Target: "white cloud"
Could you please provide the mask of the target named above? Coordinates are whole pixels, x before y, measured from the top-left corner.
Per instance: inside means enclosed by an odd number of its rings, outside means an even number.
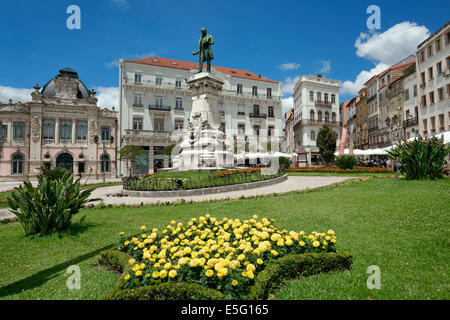
[[[357,50],[356,53],[359,57],[370,59],[376,63],[381,62],[390,66],[411,54],[415,53],[417,46],[430,35],[429,30],[424,26],[419,26],[415,23],[406,21],[397,24],[382,33],[377,33],[375,32],[371,34],[361,33],[359,37],[356,39],[355,46]]]
[[[373,68],[369,71],[364,71],[366,70],[361,71],[354,82],[348,80],[342,83],[340,93],[343,94],[358,95],[359,91],[369,79],[387,69],[389,66],[385,64],[381,63],[378,64],[378,65]]]
[[[284,71],[292,70],[296,70],[300,68],[301,65],[293,62],[289,62],[291,63],[285,63],[280,65],[279,68]]]
[[[22,102],[27,102],[31,101],[31,93],[35,90],[31,89],[21,88],[16,88],[4,86],[0,86],[0,103],[8,103],[10,98],[11,99],[13,100],[13,103]]]
[[[283,98],[282,101],[282,107],[283,115],[292,108],[293,108],[293,97],[291,96],[292,97]]]
[[[128,0],[112,0],[113,3],[117,5],[122,7],[127,8],[129,7]]]
[[[291,77],[286,78],[285,81],[282,82],[282,93],[292,95],[296,84],[300,78],[300,76],[297,76],[293,78]]]
[[[318,62],[321,66],[318,72],[322,74],[327,74],[331,69],[331,64],[329,60],[324,61],[322,60]]]
[[[112,109],[113,105],[115,107],[116,111],[118,111],[119,103],[119,88],[117,87],[95,87],[97,94],[96,96],[98,100],[98,107]]]
[[[127,55],[125,59],[124,57],[125,60],[132,59],[140,59],[152,57],[157,56],[157,54],[153,52],[149,52],[151,53],[143,54],[139,54]],[[119,59],[116,59],[109,62],[105,62],[105,66],[110,69],[110,68],[119,67]]]
[[[394,64],[410,55],[415,53],[417,46],[430,35],[429,30],[424,26],[419,26],[415,23],[406,21],[397,24],[382,33],[372,32],[369,34],[363,33],[356,39],[355,46],[357,56],[368,59],[374,63],[375,67],[368,71],[365,70],[360,72],[354,81],[347,80],[341,84],[341,93],[346,94],[357,95],[359,91],[364,85],[364,83],[373,76],[382,72]]]

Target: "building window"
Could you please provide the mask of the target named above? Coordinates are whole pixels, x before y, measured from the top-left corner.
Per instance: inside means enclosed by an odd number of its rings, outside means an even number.
[[[1,125],[0,127],[0,138],[3,139],[7,139],[8,135],[8,130],[6,129],[8,129],[7,125]],[[0,123],[1,124],[1,121]]]
[[[426,107],[427,103],[426,105],[426,95],[423,95],[421,98],[421,105],[422,107]]]
[[[159,77],[156,77],[156,85],[158,86],[162,86],[163,82],[163,79]]]
[[[321,97],[321,92],[317,92],[317,101],[321,102],[322,98]]]
[[[253,110],[254,115],[259,115],[259,105],[254,105]]]
[[[314,120],[315,118],[315,114],[314,110],[311,110],[310,113],[310,120]]]
[[[143,105],[142,98],[142,94],[136,94],[134,95],[134,99],[133,106],[136,107],[142,107]]]
[[[274,127],[273,126],[269,126],[268,129],[268,136],[273,136],[274,131]]]
[[[444,87],[438,89],[438,101],[442,101],[444,98],[444,92],[443,88]]]
[[[104,141],[109,141],[110,139],[110,127],[101,127],[101,140]]]
[[[24,159],[23,155],[19,154],[17,154],[12,157],[12,164],[11,162],[12,168],[12,174],[19,175],[23,175],[24,173]]]
[[[336,98],[334,94],[332,94],[331,97],[331,101],[332,103],[336,103]]]
[[[431,57],[433,54],[432,50],[432,46],[431,44],[428,48],[428,57]]]
[[[432,91],[429,93],[430,103],[430,104],[434,104],[435,102],[434,95],[434,91]]]
[[[142,75],[137,73],[135,74],[135,78],[134,80],[136,84],[141,84],[141,81]]]
[[[327,110],[325,113],[325,122],[328,123],[329,121],[329,113]]]
[[[425,83],[425,72],[422,72],[421,75],[421,85],[424,85]]]
[[[414,93],[413,92],[414,97],[417,97],[417,85],[414,85],[413,89]]]
[[[85,163],[84,161],[80,161],[79,163],[78,161],[78,173],[80,174],[85,173]]]
[[[445,130],[444,118],[444,114],[440,114],[439,117],[439,130],[441,131]]]
[[[252,86],[252,96],[253,96],[257,97],[258,95],[258,90],[257,86]]]
[[[328,95],[326,92],[324,95],[324,100],[327,104],[328,102]]]
[[[101,166],[101,173],[106,173],[110,172],[110,159],[108,154],[104,154],[100,156]]]
[[[442,74],[442,62],[438,62],[436,66],[437,70],[437,73],[438,75]]]
[[[316,136],[315,131],[311,131],[310,133],[311,137],[311,140],[314,141],[316,140]]]
[[[334,124],[337,120],[337,118],[336,120],[337,116],[335,112],[333,112],[332,115],[332,121]]]
[[[182,98],[176,98],[176,102],[175,109],[179,110],[183,110]]]
[[[274,108],[273,106],[269,106],[268,109],[268,116],[270,117],[274,117]]]
[[[425,61],[425,57],[424,52],[423,50],[421,53],[420,51],[420,62],[424,62]]]
[[[24,139],[25,133],[25,123],[23,122],[14,122],[13,125],[13,138],[16,139]]]
[[[239,104],[238,107],[238,115],[245,115],[245,105],[241,104]]]
[[[242,95],[243,93],[243,89],[242,84],[237,84],[237,93],[238,95]]]
[[[432,80],[433,78],[433,69],[431,66],[428,70],[429,80]]]
[[[272,97],[272,89],[271,88],[267,88],[267,98],[271,99]]]
[[[320,123],[322,120],[322,111],[319,110],[317,114],[317,119]]]
[[[408,101],[409,99],[409,89],[405,89],[405,101]]]
[[[143,128],[143,118],[141,117],[134,117],[133,120],[133,130],[142,130]]]
[[[77,140],[87,140],[87,130],[88,128],[87,121],[78,121],[77,124]]]
[[[176,80],[175,83],[175,87],[177,88],[181,88],[182,86],[182,81],[180,80]]]
[[[157,131],[164,131],[164,119],[159,118],[155,118],[154,121],[154,130]]]
[[[48,119],[44,119],[43,122],[43,139],[54,139],[55,137],[55,120]]]
[[[258,136],[260,135],[260,126],[255,126],[253,127],[254,133],[257,137]]]
[[[310,91],[310,101],[314,101],[314,92],[312,91]]]
[[[61,120],[60,125],[60,139],[63,140],[71,140],[72,122],[73,121],[67,120]]]
[[[238,134],[241,135],[245,135],[245,124],[238,124]]]
[[[440,51],[441,47],[441,39],[437,39],[436,42],[436,52]]]
[[[163,97],[161,96],[156,96],[156,107],[158,108],[162,108],[163,106]]]
[[[175,120],[174,125],[175,131],[183,131],[184,125],[184,121],[182,120]]]

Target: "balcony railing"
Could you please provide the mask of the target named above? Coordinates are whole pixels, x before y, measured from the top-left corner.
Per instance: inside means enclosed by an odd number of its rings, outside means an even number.
[[[367,99],[367,103],[369,103],[376,99],[377,98],[377,94],[375,94],[373,95]]]
[[[228,95],[234,95],[239,97],[243,97],[259,99],[275,100],[277,101],[281,100],[281,96],[277,96],[272,94],[269,95],[265,94],[260,94],[262,93],[255,94],[251,92],[240,92],[228,90],[222,90],[222,93]]]
[[[169,111],[169,112],[171,111],[171,107],[170,106],[160,105],[149,105],[149,110],[165,111]]]
[[[341,122],[336,121],[332,121],[318,120],[304,119],[306,120],[301,120],[300,123],[302,125],[319,125],[319,126],[323,125],[336,126],[340,126],[341,124]]]
[[[409,127],[407,126],[417,125],[418,123],[418,118],[416,117],[412,118],[411,118],[403,121],[403,127]]]
[[[265,119],[267,118],[267,114],[255,113],[250,113],[249,116],[251,118],[258,118]]]
[[[369,134],[370,133],[378,130],[380,128],[377,126],[373,127],[372,127],[368,129]]]
[[[137,107],[142,108],[145,106],[142,104],[135,104],[137,103],[133,104],[133,107]]]
[[[220,109],[219,114],[220,116],[224,116],[225,115],[225,111],[221,110]]]
[[[332,102],[318,101],[316,101],[315,104],[316,107],[332,107]]]

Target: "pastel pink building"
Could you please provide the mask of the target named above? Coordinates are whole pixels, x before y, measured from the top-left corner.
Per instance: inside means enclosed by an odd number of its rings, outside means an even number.
[[[23,181],[33,179],[45,168],[62,167],[73,171],[76,175],[93,177],[97,179],[115,177],[117,170],[117,155],[118,113],[112,110],[98,108],[94,90],[88,90],[74,70],[67,68],[61,70],[57,76],[49,81],[42,89],[37,84],[32,95],[32,101],[28,103],[16,103],[0,104],[0,181],[17,180]]]

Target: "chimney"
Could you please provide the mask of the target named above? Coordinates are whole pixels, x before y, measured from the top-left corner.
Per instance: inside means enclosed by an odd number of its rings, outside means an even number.
[[[260,73],[259,75],[259,79],[263,78],[262,77]]]
[[[318,78],[322,78],[322,75],[320,74],[317,75]]]

